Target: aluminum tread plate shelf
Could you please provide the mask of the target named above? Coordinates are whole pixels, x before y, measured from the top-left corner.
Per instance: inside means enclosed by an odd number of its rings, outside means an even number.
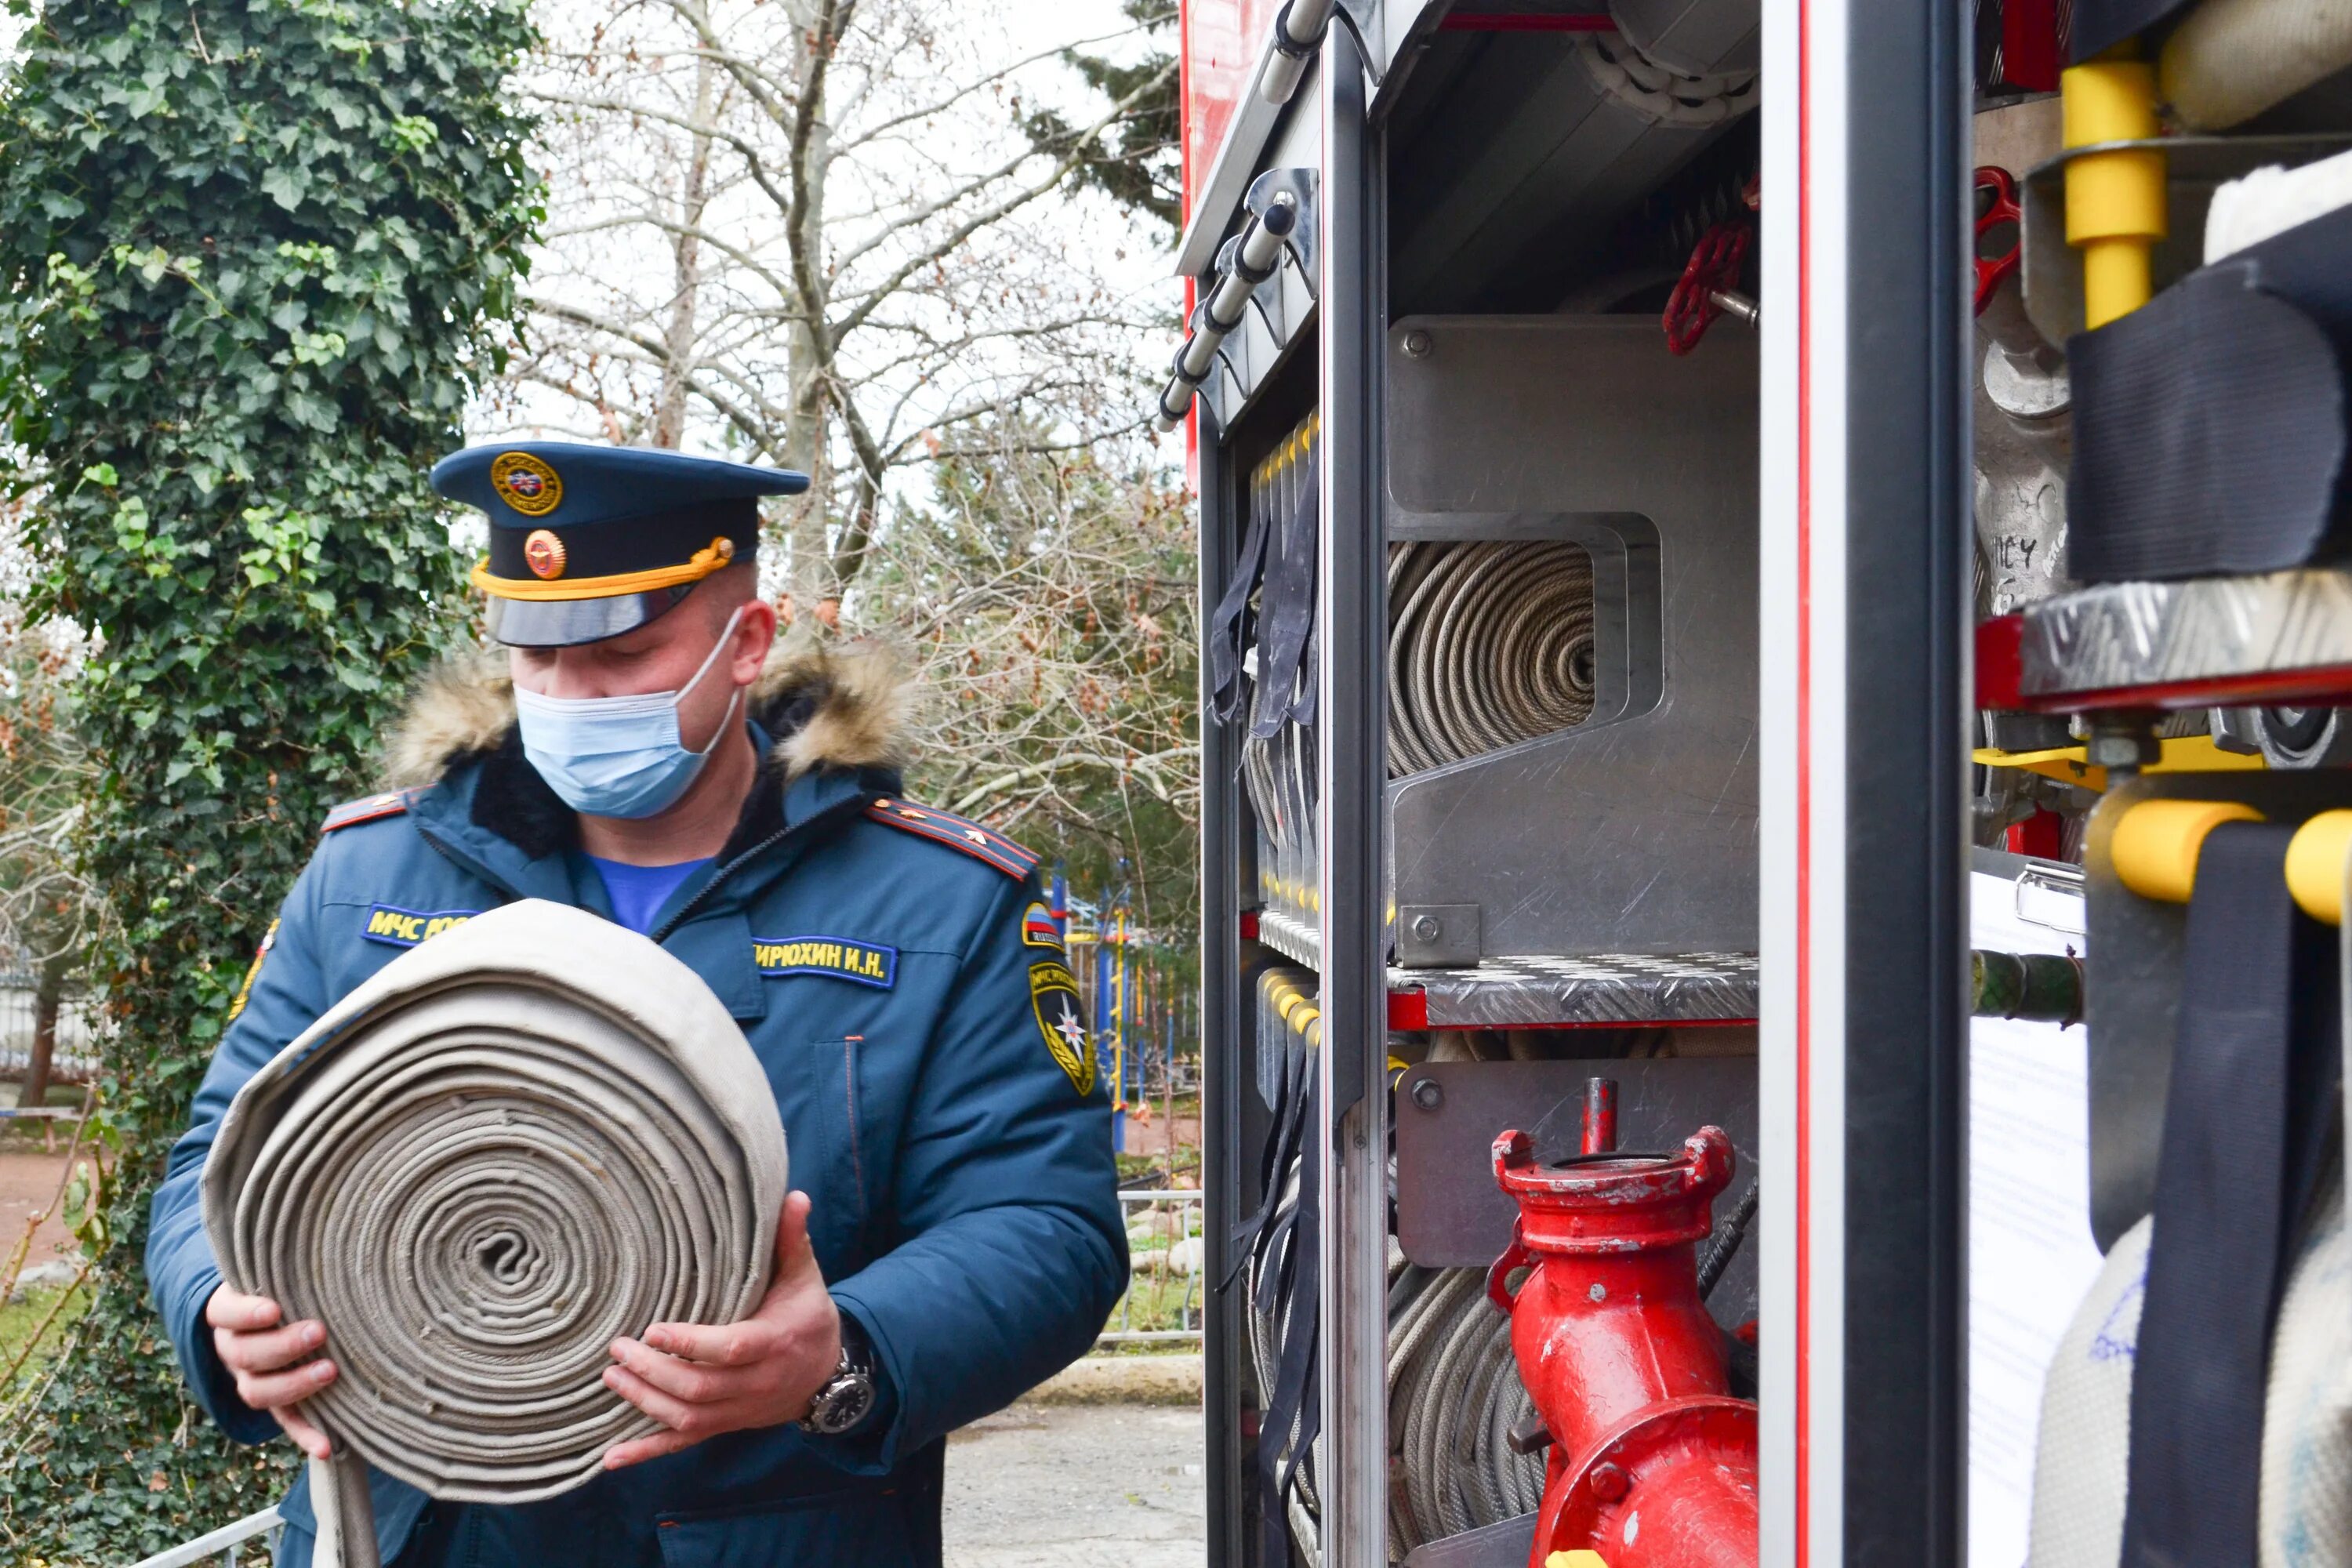
[[[1393,1029],[1631,1026],[1749,1023],[1759,1016],[1759,963],[1750,953],[1705,952],[1678,954],[1525,955],[1491,958],[1474,967],[1389,969],[1389,1026]],[[1257,912],[1256,939],[1288,960],[1318,967],[1319,943],[1314,927],[1267,909]]]
[[[1506,956],[1487,959],[1477,966],[1451,969],[1391,969],[1391,1025],[1392,1028],[1489,1028],[1743,1023],[1758,1016],[1759,967],[1754,953],[1702,952],[1662,955]]]
[[[2186,708],[2352,697],[2352,572],[2304,568],[2251,576],[2097,585],[2040,602],[2024,609],[2018,654],[2018,695],[2030,707],[2052,711],[2111,707]]]

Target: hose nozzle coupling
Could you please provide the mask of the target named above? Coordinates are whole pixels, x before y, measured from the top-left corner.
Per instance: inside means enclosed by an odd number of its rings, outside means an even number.
[[[1496,1183],[1519,1205],[1521,1238],[1531,1253],[1614,1254],[1675,1246],[1704,1239],[1711,1230],[1711,1200],[1728,1184],[1737,1163],[1731,1139],[1711,1124],[1691,1135],[1675,1156],[1610,1152],[1539,1165],[1535,1160],[1529,1135],[1515,1129],[1500,1135],[1491,1148]]]

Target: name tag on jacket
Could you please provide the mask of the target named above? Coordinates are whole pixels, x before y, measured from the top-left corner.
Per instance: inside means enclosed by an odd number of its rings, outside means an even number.
[[[753,937],[754,963],[763,975],[819,974],[832,976],[883,989],[893,987],[898,953],[897,948],[836,937],[813,935],[777,938]]]
[[[467,910],[420,912],[378,903],[371,908],[362,933],[367,940],[400,947],[413,947],[430,938],[464,922],[481,911]]]

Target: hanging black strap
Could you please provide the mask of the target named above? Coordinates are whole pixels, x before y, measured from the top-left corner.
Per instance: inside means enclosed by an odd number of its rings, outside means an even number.
[[[1318,534],[1317,464],[1312,456],[1286,469],[1276,522],[1269,545],[1261,612],[1256,679],[1262,695],[1250,733],[1259,739],[1271,739],[1290,718],[1297,700],[1300,662],[1313,626],[1316,591]]]
[[[1249,600],[1259,584],[1269,531],[1269,507],[1263,487],[1252,486],[1249,497],[1249,515],[1234,575],[1212,614],[1207,650],[1210,667],[1212,711],[1218,721],[1228,723],[1243,712],[1247,695],[1242,657],[1246,639]]]
[[[2201,847],[2188,919],[2184,996],[2168,1094],[2155,1199],[2153,1230],[2130,1395],[2130,1444],[2121,1568],[2256,1568],[2262,1435],[2270,1336],[2298,1226],[2321,1173],[2341,1060],[2334,934],[2295,910],[2282,873],[2292,826],[2238,823],[2216,828]]]
[[[1256,1213],[1234,1227],[1229,1246],[1234,1266],[1218,1288],[1223,1291],[1259,1256],[1269,1240],[1268,1225],[1278,1208],[1285,1179],[1297,1156],[1307,1121],[1309,1080],[1313,1073],[1310,1053],[1286,1039],[1286,1026],[1277,1020],[1274,1027],[1261,1030],[1261,1048],[1269,1048],[1278,1041],[1284,1046],[1283,1072],[1272,1123],[1261,1158],[1262,1205]]]
[[[1295,1477],[1319,1434],[1320,1408],[1318,1346],[1319,1336],[1319,1188],[1322,1160],[1310,1149],[1301,1158],[1297,1201],[1289,1217],[1288,1240],[1278,1272],[1286,1278],[1280,1299],[1288,1303],[1287,1319],[1276,1318],[1281,1332],[1273,1387],[1262,1412],[1256,1453],[1262,1520],[1261,1564],[1278,1564],[1289,1562],[1286,1500]],[[1310,1123],[1319,1105],[1319,1089],[1311,1081],[1306,1098]],[[1295,1442],[1290,1439],[1294,1423],[1298,1426]]]

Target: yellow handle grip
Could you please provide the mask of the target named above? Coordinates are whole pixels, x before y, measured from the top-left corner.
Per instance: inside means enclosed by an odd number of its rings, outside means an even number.
[[[2297,905],[2315,919],[2330,925],[2339,925],[2343,920],[2347,852],[2352,854],[2352,810],[2338,809],[2321,813],[2307,821],[2291,840],[2285,861],[2285,879]]]
[[[2193,889],[2196,866],[2205,837],[2226,821],[2263,821],[2262,814],[2241,803],[2151,799],[2130,807],[2118,821],[2110,842],[2110,858],[2124,886],[2141,897],[2186,904]],[[2320,812],[2303,824],[2290,841],[2284,867],[2285,883],[2298,906],[2315,919],[2332,926],[2343,923],[2347,856],[2352,858],[2352,808]]]
[[[2206,836],[2227,821],[2262,821],[2262,814],[2240,803],[2168,799],[2146,801],[2131,806],[2118,821],[2110,842],[2110,858],[2124,886],[2142,897],[2167,902],[2187,903],[2193,888],[2196,863]]]
[[[2154,150],[2138,149],[2081,155],[2064,168],[2067,238],[2083,252],[2085,327],[2094,330],[2145,304],[2152,292],[2151,250],[2168,230],[2165,159]],[[2063,70],[2061,77],[2063,140],[2069,148],[2118,141],[2147,141],[2158,136],[2155,68],[2136,61],[2105,58]]]

